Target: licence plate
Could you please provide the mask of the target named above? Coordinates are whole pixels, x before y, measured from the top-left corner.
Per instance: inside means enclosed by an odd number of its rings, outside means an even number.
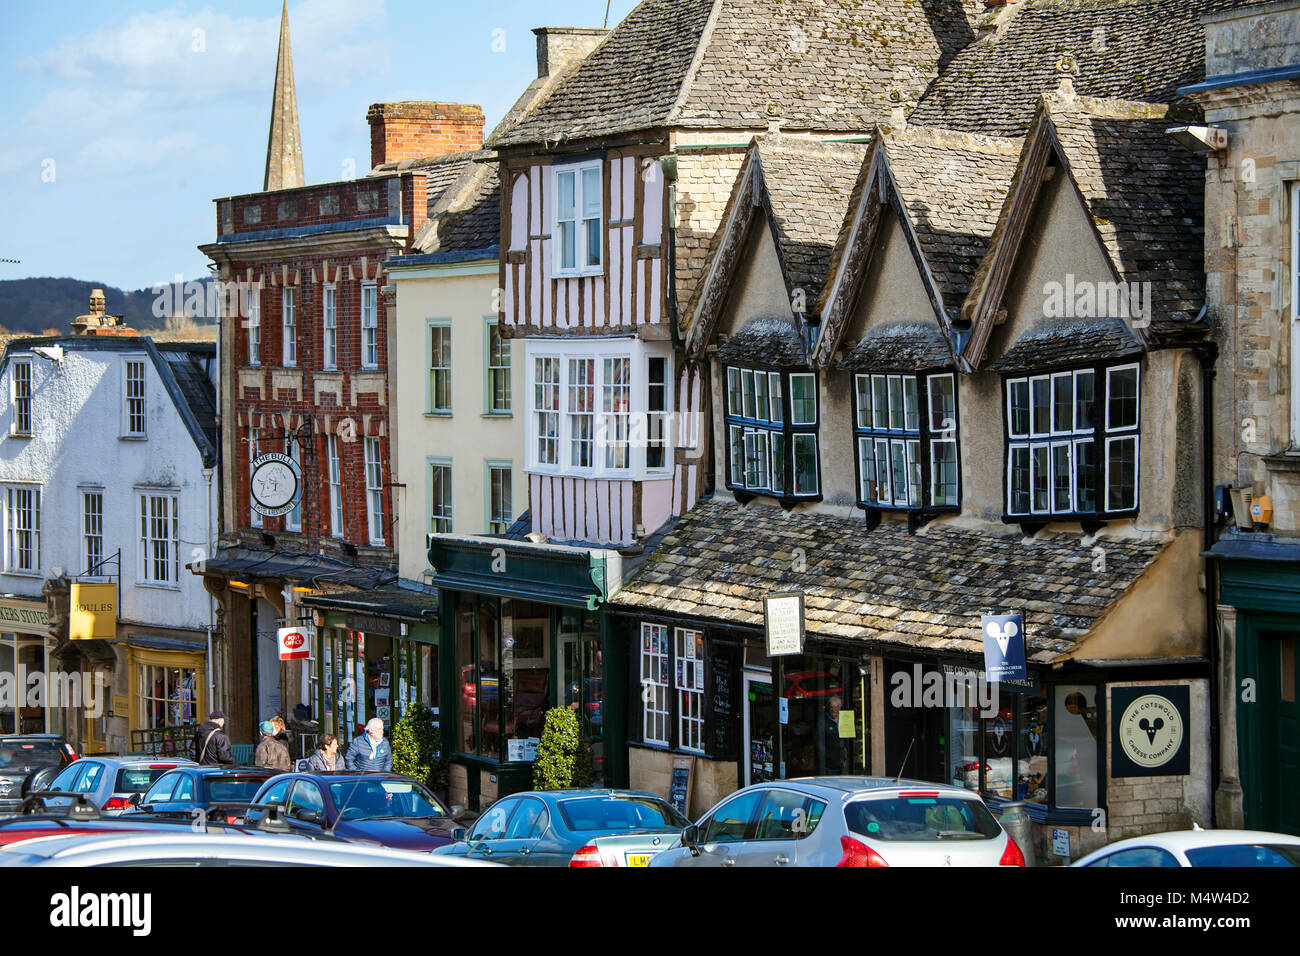
[[[627,865],[630,867],[647,867],[653,854],[647,853],[641,853],[631,854],[631,853],[626,856]]]

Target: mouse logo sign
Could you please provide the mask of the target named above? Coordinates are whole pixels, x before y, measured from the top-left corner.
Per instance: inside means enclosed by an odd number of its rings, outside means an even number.
[[[1170,775],[1187,773],[1189,764],[1187,735],[1189,690],[1185,685],[1112,688],[1113,740],[1113,776]]]
[[[306,630],[301,627],[292,626],[278,629],[279,656],[280,660],[307,659],[310,655],[309,635]]]

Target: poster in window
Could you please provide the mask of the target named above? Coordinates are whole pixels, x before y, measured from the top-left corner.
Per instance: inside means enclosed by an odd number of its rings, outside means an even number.
[[[659,683],[666,686],[669,682],[669,665],[667,656],[660,658],[660,672]]]
[[[651,651],[651,640],[652,642],[651,634],[647,631],[643,631],[643,652],[648,653]]]
[[[677,689],[687,689],[685,674],[686,661],[678,658],[676,670],[676,683],[675,685]]]
[[[702,661],[697,661],[694,666],[694,689],[701,692],[704,688],[704,670]]]
[[[697,634],[695,638],[694,647],[694,658],[698,660],[702,660],[704,656],[703,643],[702,635]]]

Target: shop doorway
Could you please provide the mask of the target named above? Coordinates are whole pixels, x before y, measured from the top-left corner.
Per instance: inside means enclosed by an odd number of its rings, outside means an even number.
[[[938,667],[907,662],[886,661],[885,710],[885,775],[939,782],[951,782],[946,771],[947,753],[945,733],[946,711],[941,698],[935,706],[927,706],[922,690],[932,678],[928,676],[932,673],[941,680],[942,675]]]
[[[1300,706],[1297,702],[1297,686],[1300,682],[1300,657],[1297,653],[1300,635],[1294,632],[1261,632],[1259,636],[1261,728],[1261,819],[1252,828],[1300,835],[1300,741]]]
[[[771,675],[746,672],[744,676],[745,705],[743,714],[744,730],[744,784],[748,785],[777,778],[775,761],[776,747],[776,706]]]

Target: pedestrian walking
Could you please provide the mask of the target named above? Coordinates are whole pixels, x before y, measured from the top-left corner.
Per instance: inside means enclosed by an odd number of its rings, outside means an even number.
[[[292,766],[290,755],[288,748],[284,743],[276,738],[274,724],[270,720],[261,722],[259,729],[262,736],[255,750],[254,761],[255,766],[284,771],[289,771]]]
[[[305,768],[306,772],[328,772],[340,769],[338,752],[339,746],[338,738],[331,734],[323,734],[317,747],[308,760]]]
[[[195,733],[194,742],[195,761],[201,765],[233,764],[234,760],[230,748],[230,741],[224,730],[226,716],[221,710],[214,710],[207,721],[199,725]]]
[[[352,770],[388,772],[392,770],[392,749],[390,744],[384,737],[384,722],[378,718],[372,718],[366,725],[366,731],[352,741],[345,757],[346,769]]]

